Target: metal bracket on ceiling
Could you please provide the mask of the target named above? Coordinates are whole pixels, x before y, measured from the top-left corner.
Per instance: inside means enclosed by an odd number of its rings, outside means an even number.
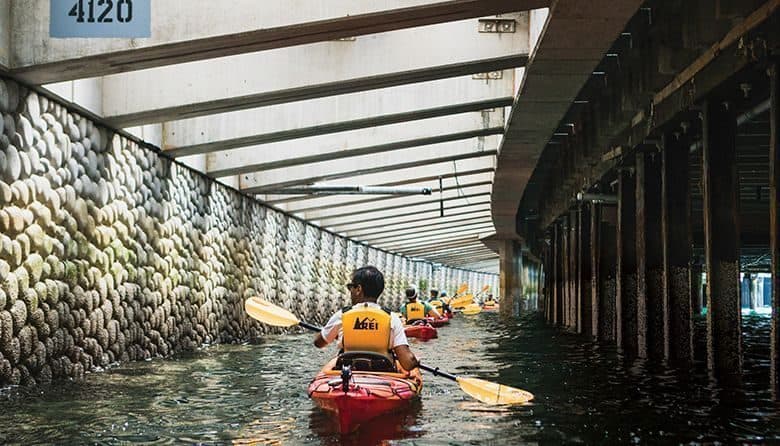
[[[479,19],[478,30],[481,33],[516,33],[516,21],[512,19]]]
[[[503,78],[503,73],[502,69],[497,71],[486,72],[480,73],[476,73],[472,74],[472,79],[479,80],[497,80]]]

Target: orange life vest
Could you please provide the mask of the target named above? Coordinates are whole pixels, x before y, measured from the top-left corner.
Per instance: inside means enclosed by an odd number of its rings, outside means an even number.
[[[390,352],[391,320],[391,315],[382,309],[369,306],[365,303],[356,305],[342,314],[343,348],[344,352],[359,351],[365,351],[377,353],[387,357],[392,360],[392,356]]]
[[[425,309],[425,305],[419,302],[412,302],[406,304],[406,317],[407,321],[422,319],[426,318]]]

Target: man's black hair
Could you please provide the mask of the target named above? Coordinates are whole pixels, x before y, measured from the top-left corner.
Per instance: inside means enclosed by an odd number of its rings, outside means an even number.
[[[405,289],[405,294],[407,298],[409,298],[413,297],[417,294],[417,290],[414,288],[410,288],[412,287]]]
[[[363,293],[366,297],[376,299],[380,296],[384,289],[385,285],[383,274],[374,266],[365,266],[355,270],[352,275],[352,283],[356,285],[361,285],[363,289]]]

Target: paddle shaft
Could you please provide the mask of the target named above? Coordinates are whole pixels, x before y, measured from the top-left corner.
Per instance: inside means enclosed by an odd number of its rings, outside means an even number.
[[[419,363],[418,362],[418,367],[434,374],[434,376],[441,376],[445,378],[449,379],[453,381],[457,381],[457,377],[449,373],[442,371],[437,368],[432,367]]]
[[[321,331],[321,328],[311,324],[301,321],[300,320],[298,324],[302,327],[308,329],[312,331]]]
[[[457,377],[449,373],[439,370],[439,368],[436,368],[425,365],[418,362],[418,367],[434,374],[434,376],[441,376],[445,378],[449,379],[453,381],[457,381]],[[321,328],[311,324],[301,321],[299,321],[299,325],[304,328],[308,329],[312,331],[321,331]]]

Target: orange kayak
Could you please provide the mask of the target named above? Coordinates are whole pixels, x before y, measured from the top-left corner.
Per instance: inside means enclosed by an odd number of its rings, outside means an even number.
[[[430,339],[437,338],[437,329],[431,325],[426,321],[422,320],[418,320],[409,325],[405,326],[405,333],[407,337],[417,338],[422,340],[426,340]]]
[[[340,430],[344,434],[354,431],[362,424],[381,415],[399,410],[409,405],[422,391],[422,377],[418,368],[408,373],[402,370],[399,364],[395,364],[400,373],[384,372],[351,371],[347,386],[343,386],[342,371],[334,368],[336,364],[336,357],[324,366],[308,387],[308,393],[317,405],[337,418]]]

